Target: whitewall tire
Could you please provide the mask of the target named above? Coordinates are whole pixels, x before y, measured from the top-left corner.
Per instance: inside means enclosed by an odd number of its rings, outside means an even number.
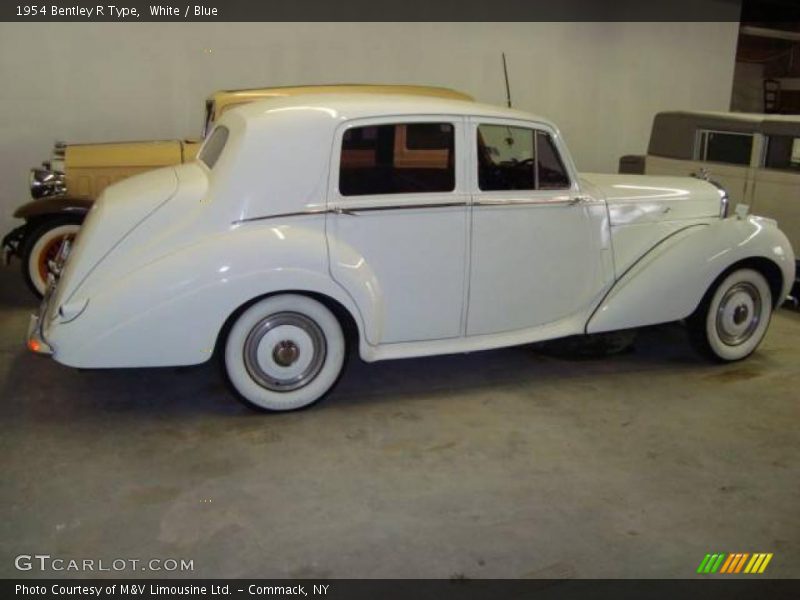
[[[44,294],[49,270],[49,261],[55,259],[64,241],[74,239],[80,228],[80,221],[69,217],[62,217],[47,221],[32,231],[27,237],[21,253],[22,263],[22,270],[25,281],[33,293],[40,297]]]
[[[698,349],[717,360],[727,362],[740,360],[750,355],[760,344],[766,332],[771,318],[773,302],[770,286],[764,276],[756,270],[743,268],[729,273],[706,297],[696,312],[689,320],[690,333]]]
[[[293,294],[283,294],[265,298],[248,307],[234,322],[226,338],[224,350],[224,368],[229,381],[241,399],[254,408],[271,411],[289,411],[309,406],[324,396],[338,379],[343,367],[346,351],[345,338],[339,321],[323,304],[309,297]]]

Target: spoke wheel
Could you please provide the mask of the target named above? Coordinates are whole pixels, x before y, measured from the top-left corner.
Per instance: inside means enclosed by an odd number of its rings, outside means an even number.
[[[81,220],[65,217],[49,219],[31,231],[26,238],[21,252],[22,260],[22,273],[27,284],[34,294],[41,297],[45,290],[50,269],[50,262],[57,257],[63,243],[67,240],[73,240],[79,231]]]

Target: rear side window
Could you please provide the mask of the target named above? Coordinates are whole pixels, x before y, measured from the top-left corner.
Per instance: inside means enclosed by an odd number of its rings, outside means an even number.
[[[698,144],[696,152],[696,160],[716,162],[739,165],[749,165],[750,163],[753,140],[752,134],[699,130],[698,135]]]
[[[775,135],[768,138],[764,167],[772,169],[789,170],[800,171],[800,138],[791,136],[785,136]]]
[[[351,196],[386,194],[447,192],[455,189],[454,127],[451,123],[421,123],[391,124],[349,128],[343,135],[340,159],[339,189],[342,196]]]
[[[485,191],[566,189],[570,184],[566,170],[550,135],[545,132],[527,128],[501,125],[479,125],[477,136],[478,180],[480,190]]]
[[[229,132],[227,128],[223,126],[217,126],[206,141],[203,146],[198,155],[198,159],[205,163],[208,168],[212,169],[216,163],[224,148],[227,141]]]

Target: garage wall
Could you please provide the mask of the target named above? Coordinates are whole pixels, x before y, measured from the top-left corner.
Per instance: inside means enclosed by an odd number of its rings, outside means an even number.
[[[203,116],[203,98],[214,89],[333,82],[413,83],[442,85],[464,90],[482,101],[503,104],[505,99],[500,53],[507,52],[514,106],[549,117],[558,123],[582,171],[615,171],[619,155],[645,151],[652,115],[661,109],[729,109],[738,23],[264,23],[0,24],[0,34],[0,234],[12,227],[12,210],[27,199],[27,169],[48,158],[54,139],[85,142],[198,136]]]

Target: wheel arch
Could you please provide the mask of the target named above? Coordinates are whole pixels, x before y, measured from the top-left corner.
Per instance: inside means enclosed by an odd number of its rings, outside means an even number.
[[[783,303],[782,292],[784,288],[784,277],[780,267],[777,263],[770,259],[762,256],[753,256],[734,262],[722,271],[712,282],[707,289],[702,299],[697,305],[695,309],[699,308],[714,291],[721,282],[731,273],[737,270],[749,268],[759,272],[766,280],[769,286],[772,297],[772,310],[777,308]]]
[[[350,352],[353,348],[357,348],[364,334],[363,330],[359,325],[359,321],[343,303],[330,295],[317,291],[302,289],[288,289],[284,290],[273,291],[255,296],[238,306],[224,321],[218,332],[214,348],[214,358],[218,358],[223,350],[226,339],[231,328],[241,314],[258,302],[270,297],[287,294],[294,294],[309,297],[319,302],[333,313],[342,328],[346,345],[346,351]]]

